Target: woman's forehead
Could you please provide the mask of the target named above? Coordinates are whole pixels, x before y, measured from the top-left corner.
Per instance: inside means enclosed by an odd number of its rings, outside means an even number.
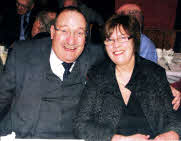
[[[113,35],[113,34],[118,36],[123,35],[128,35],[126,31],[125,30],[122,25],[116,25],[118,26],[114,27],[113,32],[111,36]]]

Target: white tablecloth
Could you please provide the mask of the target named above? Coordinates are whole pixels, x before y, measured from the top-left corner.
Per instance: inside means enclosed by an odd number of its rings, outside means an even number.
[[[12,132],[12,133],[6,136],[4,136],[0,137],[0,141],[84,141],[86,140],[76,139],[16,139],[15,136],[16,136],[14,132]]]
[[[167,64],[168,68],[166,70],[167,78],[169,82],[169,83],[173,83],[179,81],[181,78],[181,53],[174,53],[174,57],[171,64]]]

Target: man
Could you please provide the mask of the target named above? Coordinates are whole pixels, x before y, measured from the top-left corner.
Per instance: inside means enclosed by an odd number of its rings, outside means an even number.
[[[147,36],[142,33],[141,35],[140,50],[140,56],[141,56],[156,63],[157,63],[157,57],[156,48],[154,44]],[[125,4],[121,6],[116,12],[118,14],[122,14],[131,15],[135,16],[138,21],[140,24],[142,30],[143,30],[144,22],[143,14],[141,9],[138,5],[134,4]]]
[[[35,17],[35,11],[33,11],[34,5],[34,0],[16,0],[16,11],[15,11],[12,9],[7,12],[9,13],[6,13],[6,16],[4,16],[1,27],[0,28],[0,42],[4,42],[5,44],[10,45],[16,40],[25,40],[29,38],[31,34],[32,25],[34,21]]]
[[[154,44],[147,36],[142,33],[141,34],[140,50],[139,55],[141,56],[156,63],[157,63],[157,57],[156,48]],[[138,5],[134,4],[125,4],[121,6],[116,12],[118,14],[132,15],[133,16],[137,19],[140,24],[142,30],[143,32],[143,23],[144,23],[143,19],[143,14],[141,9]],[[177,90],[171,86],[170,86],[174,97],[175,97],[173,101],[172,102],[174,111],[178,109],[180,105],[181,93]]]
[[[48,11],[43,10],[45,11],[40,11],[36,17],[36,18],[33,25],[31,33],[32,38],[35,39],[39,39],[41,38],[50,36],[50,30],[51,24],[53,24],[54,19],[55,21],[56,16],[56,12],[52,11],[50,11],[46,10]]]
[[[94,64],[102,61],[103,52],[101,48],[96,46],[88,48],[86,44],[87,24],[85,17],[80,10],[74,7],[69,7],[62,9],[56,20],[55,25],[51,25],[51,40],[47,38],[36,40],[21,41],[13,44],[13,49],[8,57],[4,72],[0,75],[0,118],[2,119],[0,123],[0,134],[5,135],[13,131],[16,133],[16,137],[21,138],[70,138],[68,139],[74,138],[72,131],[72,118],[74,117],[80,97],[86,82],[86,75],[89,68]],[[96,60],[98,56],[101,60]]]

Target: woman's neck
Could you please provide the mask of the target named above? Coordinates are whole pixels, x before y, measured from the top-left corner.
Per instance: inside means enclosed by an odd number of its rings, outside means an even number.
[[[135,63],[135,57],[134,57],[129,61],[130,62],[124,65],[116,65],[115,70],[117,81],[125,86],[129,81],[131,77],[134,67]]]

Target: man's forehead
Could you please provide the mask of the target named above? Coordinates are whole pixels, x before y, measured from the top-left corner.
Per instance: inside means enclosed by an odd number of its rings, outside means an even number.
[[[24,4],[29,4],[30,2],[30,0],[17,0],[19,3]]]
[[[82,25],[86,25],[86,21],[84,17],[81,13],[77,12],[77,11],[66,10],[62,12],[58,15],[57,19],[56,24],[62,24],[66,21],[64,20],[68,21],[67,20],[74,22],[77,22],[78,24],[78,22]]]

